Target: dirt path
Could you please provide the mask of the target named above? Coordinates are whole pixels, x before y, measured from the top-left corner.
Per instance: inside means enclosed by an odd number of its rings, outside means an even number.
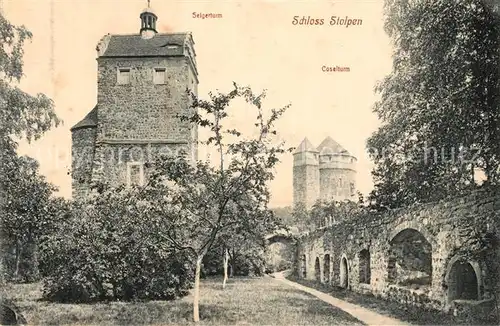
[[[364,323],[368,325],[411,325],[400,320],[388,317],[365,308],[333,297],[329,295],[308,287],[299,284],[286,279],[283,272],[273,274],[276,281],[281,282],[300,290],[310,294],[327,303],[343,310]]]

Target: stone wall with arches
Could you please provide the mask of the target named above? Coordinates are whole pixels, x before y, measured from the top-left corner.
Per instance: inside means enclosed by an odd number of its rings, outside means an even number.
[[[498,239],[500,232],[500,188],[495,187],[475,191],[469,194],[437,202],[378,213],[368,213],[340,223],[318,229],[299,238],[297,246],[297,254],[301,262],[299,277],[315,280],[320,275],[319,281],[363,293],[369,293],[404,304],[448,311],[460,303],[469,302],[474,307],[489,305],[496,292],[500,296],[498,278],[494,274],[500,274],[496,263],[500,260],[498,247],[490,248],[485,239]],[[329,266],[329,271],[325,274],[324,267]],[[327,265],[324,261],[325,256],[329,261]],[[327,280],[323,275],[330,275]]]

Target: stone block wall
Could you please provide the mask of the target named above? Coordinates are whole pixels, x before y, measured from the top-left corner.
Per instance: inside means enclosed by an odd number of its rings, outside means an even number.
[[[181,148],[194,160],[198,159],[198,127],[180,118],[188,114],[190,100],[185,90],[189,89],[196,95],[198,83],[196,73],[192,69],[187,57],[180,56],[164,58],[112,58],[102,57],[98,59],[98,101],[99,105],[96,147],[92,179],[97,180],[104,180],[114,185],[126,181],[127,162],[151,162],[152,156],[160,154],[178,154]],[[130,83],[123,85],[117,84],[118,68],[130,68]],[[154,84],[153,79],[154,68],[166,68],[166,84]]]
[[[161,155],[177,155],[176,153],[189,150],[189,143],[177,142],[179,143],[159,144],[153,144],[149,143],[139,144],[98,144],[96,148],[96,158],[92,175],[94,181],[104,180],[113,186],[126,183],[127,163],[132,162],[138,162],[142,163],[153,162],[155,158]],[[147,180],[147,167],[144,167],[145,180]]]
[[[92,176],[92,165],[94,158],[95,151],[96,129],[95,127],[87,127],[72,131],[72,184],[73,198],[78,199],[85,195],[85,193],[89,190],[89,186]]]
[[[498,258],[498,249],[488,252],[484,255],[470,255],[481,251],[481,240],[479,235],[485,231],[498,233],[500,229],[500,188],[490,188],[476,191],[470,194],[433,203],[380,213],[367,213],[302,236],[298,241],[296,271],[306,270],[306,278],[315,279],[317,275],[322,275],[320,281],[339,286],[344,285],[356,292],[364,293],[369,292],[377,296],[415,306],[419,306],[447,311],[453,308],[455,302],[449,298],[457,282],[453,279],[455,264],[461,257],[466,257],[466,263],[470,265],[474,271],[473,278],[477,279],[477,300],[490,300],[498,289],[498,284],[493,284],[492,271],[487,268],[487,257]],[[420,284],[402,285],[390,279],[391,263],[391,252],[395,252],[395,239],[404,238],[409,230],[419,233],[431,246],[430,260],[426,262],[431,271],[430,284]],[[362,282],[364,278],[367,262],[370,267],[369,285]],[[364,250],[369,251],[369,260],[364,259],[366,255],[359,254]],[[318,274],[316,261],[318,257],[320,262]],[[324,259],[326,254],[330,260],[325,264]],[[330,270],[325,273],[324,268],[329,265]],[[407,255],[413,259],[418,255]],[[404,261],[401,265],[412,265]],[[301,263],[305,256],[305,266]],[[324,275],[331,275],[327,280]],[[421,264],[426,259],[420,259]],[[343,266],[344,261],[348,267]]]
[[[188,63],[188,58],[180,56],[165,58],[98,58],[98,103],[99,107],[98,116],[98,141],[113,139],[152,139],[175,140],[188,140],[192,138],[193,129],[187,122],[183,122],[176,116],[187,114],[188,100],[185,89],[189,88],[197,93],[197,83],[196,78]],[[153,79],[154,68],[166,68],[167,82],[161,85],[154,84]],[[117,81],[118,68],[130,68],[130,84],[119,85]]]
[[[354,197],[356,193],[356,171],[347,169],[323,168],[318,171],[320,171],[320,188],[321,200],[329,201],[333,200],[340,201]]]
[[[311,165],[297,165],[293,167],[293,199],[294,205],[301,204],[309,208],[314,204],[319,197],[319,170],[317,165]]]

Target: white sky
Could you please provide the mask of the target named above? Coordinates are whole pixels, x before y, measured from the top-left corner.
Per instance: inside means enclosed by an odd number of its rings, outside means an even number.
[[[158,32],[193,31],[200,80],[199,93],[202,97],[211,90],[231,88],[232,80],[257,90],[268,89],[267,105],[278,108],[291,102],[291,107],[279,123],[280,136],[287,141],[287,146],[297,146],[306,135],[316,147],[328,134],[358,158],[358,189],[366,195],[372,188],[371,165],[365,150],[366,140],[379,124],[371,110],[376,98],[373,89],[376,82],[391,71],[391,49],[388,37],[383,30],[383,0],[371,1],[265,1],[261,0],[231,1],[167,1],[152,0],[151,4],[159,17]],[[71,180],[67,174],[71,160],[71,136],[69,128],[84,117],[96,105],[97,69],[95,46],[104,34],[137,33],[140,26],[139,14],[147,2],[143,0],[1,0],[5,16],[14,24],[24,24],[34,35],[32,42],[25,46],[25,78],[20,86],[29,93],[43,92],[55,101],[57,114],[65,121],[64,125],[49,132],[38,142],[21,146],[21,152],[37,158],[41,164],[41,172],[60,188],[60,195],[67,197],[71,196]],[[283,158],[271,187],[273,206],[283,206],[292,204],[292,155]],[[363,19],[363,26],[340,27],[327,25],[331,15]],[[292,21],[295,15],[326,19],[324,26],[293,26]],[[193,19],[193,12],[222,14],[222,19]],[[322,72],[324,66],[350,67],[350,72]],[[235,124],[249,123],[245,116],[237,116]]]

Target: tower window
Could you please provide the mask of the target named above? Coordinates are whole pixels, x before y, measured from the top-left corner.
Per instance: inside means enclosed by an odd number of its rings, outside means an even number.
[[[139,162],[131,162],[127,163],[127,186],[137,185],[141,186],[144,185],[144,164]]]
[[[118,71],[118,79],[117,77],[118,84],[122,84],[120,85],[126,84],[130,84],[130,68],[119,68]]]
[[[155,85],[156,84],[165,84],[166,82],[166,69],[164,68],[155,68],[154,71],[154,77],[153,77]]]

